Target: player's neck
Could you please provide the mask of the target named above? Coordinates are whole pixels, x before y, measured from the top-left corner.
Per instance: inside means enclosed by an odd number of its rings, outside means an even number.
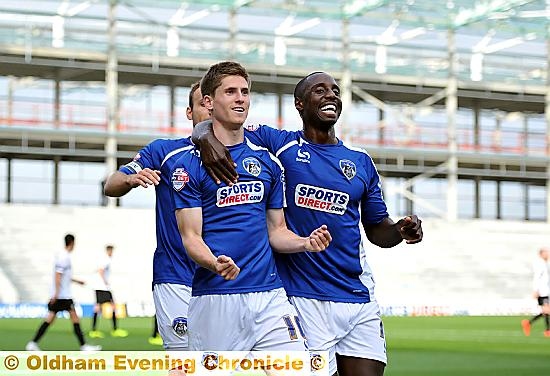
[[[304,137],[308,142],[318,144],[337,144],[338,142],[334,130],[334,126],[327,129],[320,129],[312,127],[306,126],[304,125],[303,131]]]
[[[230,125],[223,125],[218,121],[216,119],[212,119],[212,124],[213,132],[217,139],[225,146],[231,146],[239,144],[244,142],[244,130],[241,123],[238,127],[234,124]]]

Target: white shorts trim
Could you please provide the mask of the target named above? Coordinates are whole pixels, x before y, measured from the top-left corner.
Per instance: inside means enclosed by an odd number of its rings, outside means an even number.
[[[337,370],[336,361],[336,354],[380,361],[387,365],[385,334],[378,305],[376,301],[368,303],[350,303],[323,301],[299,297],[292,297],[291,301],[297,310],[305,332],[310,351],[329,351],[329,374],[333,375]]]
[[[188,320],[188,310],[191,297],[191,287],[185,285],[165,283],[153,285],[153,296],[159,330],[161,336],[166,350],[188,350],[188,336],[187,332]]]

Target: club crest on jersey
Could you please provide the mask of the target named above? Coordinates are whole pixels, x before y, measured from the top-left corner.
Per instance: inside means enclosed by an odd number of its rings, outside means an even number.
[[[224,207],[245,204],[261,202],[264,196],[264,184],[260,181],[249,181],[247,182],[239,182],[231,186],[226,186],[218,188],[217,193],[217,198],[216,207]]]
[[[351,180],[356,174],[356,167],[355,163],[349,160],[339,160],[339,165],[343,173],[348,180]]]
[[[256,177],[260,175],[261,171],[261,165],[259,161],[256,158],[252,157],[248,157],[244,159],[242,163],[245,170],[252,175]]]
[[[137,153],[133,159],[133,161],[136,161],[140,159],[141,157],[140,153]]]
[[[178,168],[174,170],[174,171],[171,179],[174,190],[179,191],[184,188],[185,184],[189,182],[190,178],[189,179],[189,174],[186,172],[184,168]]]
[[[321,211],[333,214],[342,215],[346,212],[349,201],[349,196],[347,193],[331,190],[325,188],[301,184],[297,184],[295,191],[295,206],[306,208],[313,210]]]
[[[177,317],[173,320],[172,324],[172,328],[174,332],[177,336],[182,337],[187,333],[187,318],[183,317]]]
[[[217,353],[215,352],[204,352],[202,355],[201,359],[201,363],[204,368],[210,371],[214,370],[214,369],[218,368],[219,361],[219,357]]]

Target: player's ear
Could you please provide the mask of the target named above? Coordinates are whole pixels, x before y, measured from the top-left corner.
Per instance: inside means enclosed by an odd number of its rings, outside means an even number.
[[[303,111],[303,103],[302,99],[298,98],[295,97],[294,100],[295,107],[299,112]]]
[[[192,120],[192,109],[189,107],[187,107],[186,112],[186,116],[188,120]]]
[[[203,98],[203,102],[205,107],[210,111],[212,111],[213,107],[213,98],[209,95],[205,95]]]

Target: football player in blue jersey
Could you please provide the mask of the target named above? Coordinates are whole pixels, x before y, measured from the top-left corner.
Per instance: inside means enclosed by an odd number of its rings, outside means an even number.
[[[113,197],[121,197],[137,186],[146,187],[153,185],[156,191],[156,234],[157,244],[153,261],[153,294],[159,330],[166,350],[186,350],[188,345],[187,332],[187,311],[191,293],[191,283],[196,266],[184,250],[178,230],[170,192],[171,188],[170,175],[172,165],[181,154],[192,150],[193,146],[189,138],[157,139],[140,150],[133,160],[109,176],[105,185],[105,195]],[[191,88],[187,110],[187,118],[195,124],[210,117],[208,111],[204,106],[198,81]]]
[[[331,240],[327,227],[321,224],[312,232],[300,237],[287,229],[282,208],[284,204],[284,176],[279,161],[265,149],[244,138],[243,124],[247,116],[250,104],[249,77],[245,69],[237,62],[222,62],[212,65],[200,83],[205,105],[211,113],[214,133],[228,148],[231,156],[235,160],[240,177],[239,182],[231,185],[218,185],[209,177],[197,153],[188,153],[181,156],[175,164],[172,175],[172,184],[178,224],[184,245],[189,255],[200,266],[193,277],[192,298],[189,307],[189,349],[194,350],[248,350],[279,351],[305,350],[305,342],[295,309],[289,302],[275,264],[273,251],[287,253],[308,251],[314,253],[324,250]]]
[[[329,350],[331,375],[337,372],[341,376],[382,376],[387,362],[385,336],[378,305],[373,294],[374,282],[363,250],[359,225],[363,226],[369,241],[381,247],[392,247],[405,240],[410,244],[420,242],[423,236],[421,222],[415,215],[408,216],[395,223],[389,218],[382,194],[379,176],[371,158],[364,150],[347,145],[335,136],[334,126],[342,111],[340,89],[333,77],[325,72],[315,72],[301,79],[294,90],[295,106],[303,120],[303,129],[297,132],[281,131],[267,126],[253,127],[253,131],[245,131],[245,136],[252,142],[267,148],[279,158],[285,170],[287,207],[284,212],[289,229],[300,235],[307,234],[309,228],[325,223],[332,230],[332,241],[325,252],[276,255],[278,269],[287,292],[298,311],[311,350]],[[215,180],[232,181],[241,173],[232,169],[233,161],[224,159],[219,147],[213,153],[210,146],[211,138],[205,142],[202,137],[211,132],[209,123],[198,124],[194,133],[200,145],[203,164],[213,172]]]

